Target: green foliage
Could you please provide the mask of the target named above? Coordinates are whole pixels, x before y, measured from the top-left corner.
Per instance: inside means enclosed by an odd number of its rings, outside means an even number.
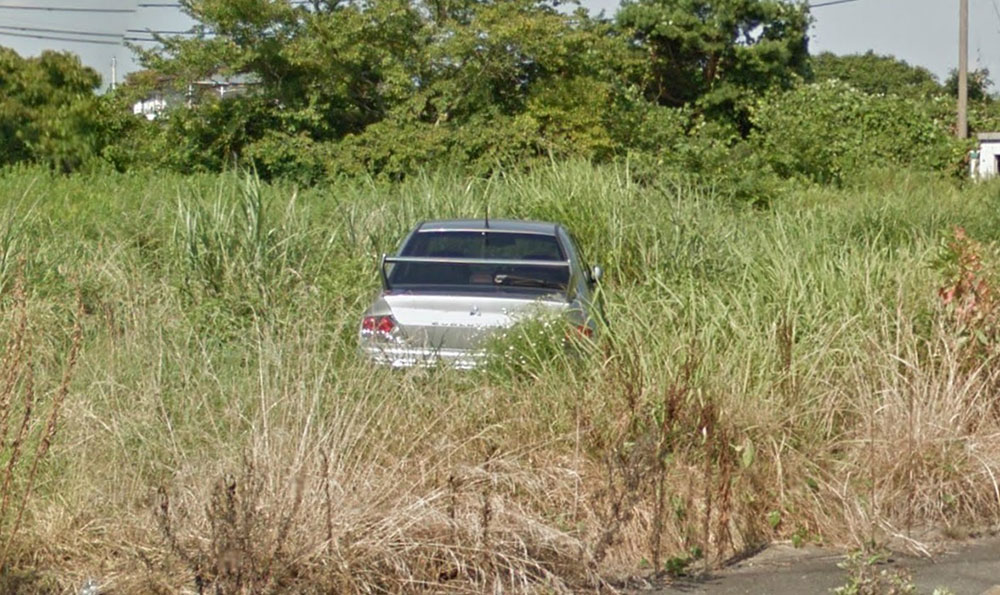
[[[625,50],[624,41],[609,34],[609,24],[591,21],[582,13],[567,16],[548,5],[530,0],[511,2],[446,2],[425,6],[392,0],[377,0],[362,4],[318,3],[312,8],[251,0],[239,3],[205,2],[188,4],[185,10],[213,35],[166,41],[161,51],[144,53],[145,62],[178,84],[208,76],[242,75],[257,84],[247,96],[223,101],[184,114],[172,113],[163,141],[173,155],[171,165],[183,171],[219,168],[231,158],[253,165],[264,177],[287,176],[310,182],[322,175],[372,173],[396,178],[432,164],[463,163],[476,172],[552,156],[579,156],[604,160],[620,149],[620,137],[629,133],[620,126],[620,94],[611,69]]]
[[[422,69],[420,47],[426,35],[415,6],[395,0],[381,0],[367,4],[318,2],[312,9],[283,2],[245,0],[240,2],[214,1],[185,3],[184,10],[199,23],[200,36],[168,38],[160,50],[143,52],[143,60],[176,88],[207,77],[243,77],[252,89],[243,96],[224,100],[211,99],[194,110],[174,110],[165,126],[163,142],[171,155],[169,164],[182,171],[215,170],[235,161],[255,166],[264,177],[289,176],[304,181],[314,181],[323,170],[321,154],[329,151],[317,145],[363,131],[369,125],[385,118],[390,108],[413,96]]]
[[[264,132],[262,136],[246,145],[243,152],[244,161],[253,164],[255,168],[265,173],[267,178],[279,178],[305,185],[312,185],[325,177],[327,158],[331,145],[326,143],[318,143],[305,132],[294,135],[272,129]]]
[[[45,163],[57,171],[66,172],[78,169],[99,152],[104,132],[97,114],[98,101],[92,94],[100,83],[100,78],[95,71],[82,65],[78,57],[67,53],[46,51],[36,58],[21,58],[12,50],[0,47],[0,135],[4,140],[0,147],[0,166],[31,161]]]
[[[594,163],[625,161],[648,183],[668,172],[681,174],[721,195],[759,206],[769,204],[789,189],[789,178],[838,183],[875,163],[956,172],[965,148],[946,139],[952,112],[929,73],[888,57],[822,55],[809,62],[806,41],[808,7],[788,0],[631,0],[622,7],[617,22],[592,18],[582,9],[569,15],[547,0],[373,0],[355,3],[254,0],[192,0],[181,4],[196,22],[195,35],[167,37],[159,50],[138,50],[148,69],[131,75],[118,91],[96,98],[97,75],[67,54],[48,53],[26,60],[9,51],[0,52],[0,130],[8,141],[0,149],[0,165],[42,161],[56,170],[165,168],[188,174],[248,167],[267,180],[285,179],[307,187],[347,175],[400,180],[428,169],[449,168],[475,175],[546,167],[555,160],[580,159]],[[132,103],[153,96],[167,97],[174,106],[153,122],[130,114]],[[1000,125],[1000,112],[985,101],[974,101],[971,122],[977,131]],[[207,78],[241,81],[242,89],[223,98],[194,84]],[[821,84],[801,86],[812,67]]]
[[[653,154],[656,161],[702,170],[700,154],[720,163],[728,141],[698,140],[684,150],[692,112],[667,109],[691,102],[711,120],[734,122],[746,132],[746,108],[753,94],[772,87],[792,85],[803,69],[805,10],[784,2],[750,0],[701,6],[698,20],[685,17],[682,26],[693,28],[683,40],[686,59],[675,73],[654,59],[649,65],[630,44],[682,43],[669,32],[644,30],[640,21],[660,12],[683,13],[691,6],[639,3],[622,10],[624,35],[612,23],[590,19],[583,11],[568,16],[545,2],[441,2],[422,6],[383,0],[362,4],[318,3],[314,9],[253,0],[238,3],[200,2],[185,8],[212,36],[167,40],[161,52],[144,54],[147,64],[179,81],[214,75],[244,75],[258,83],[250,95],[171,115],[159,142],[171,166],[182,171],[216,170],[231,162],[252,164],[264,177],[288,177],[306,183],[337,174],[374,174],[396,179],[432,165],[461,165],[474,174],[544,163],[555,157],[605,161],[632,150]],[[648,103],[651,75],[660,88],[686,89],[678,102],[659,95]],[[697,70],[707,55],[711,71]],[[719,41],[720,29],[736,31]],[[684,87],[685,79],[704,81]]]
[[[990,102],[992,98],[989,93],[989,89],[994,84],[990,77],[989,69],[985,68],[981,68],[967,72],[967,86],[968,100],[974,102]],[[951,97],[958,98],[958,71],[955,69],[950,69],[949,75],[944,84],[944,88]]]
[[[370,125],[362,134],[348,136],[330,147],[330,156],[326,166],[329,173],[356,176],[374,175],[396,179],[420,170],[425,165],[435,163],[444,164],[451,152],[451,133],[447,128],[425,124],[413,119],[401,121],[391,119]],[[459,166],[466,165],[458,161]]]
[[[772,88],[789,88],[808,72],[807,49],[808,9],[804,4],[779,0],[626,0],[618,13],[617,20],[622,29],[648,56],[640,83],[647,97],[660,104],[674,106],[695,105],[709,117],[735,123],[744,134],[748,131],[747,112],[754,96]]]
[[[496,380],[507,380],[517,378],[535,378],[554,367],[561,368],[572,364],[572,358],[581,351],[593,347],[589,339],[581,335],[561,317],[542,315],[527,318],[491,337],[486,346],[487,363],[484,369],[486,375]]]
[[[682,555],[674,556],[670,557],[665,561],[663,570],[670,576],[675,577],[680,577],[687,576],[690,572],[690,567],[696,562],[702,558],[703,554],[698,546],[692,546],[689,552]]]
[[[769,165],[782,177],[799,177],[822,183],[840,183],[871,168],[879,168],[889,165],[961,173],[965,144],[953,139],[949,132],[951,103],[945,98],[925,102],[894,96],[877,97],[867,94],[836,80],[803,86],[790,92],[770,95],[759,102],[753,116],[755,131],[753,141]]]
[[[180,269],[184,291],[191,308],[192,318],[223,332],[242,332],[251,321],[271,315],[275,301],[293,291],[300,279],[296,271],[304,255],[297,237],[286,229],[289,220],[294,220],[294,201],[280,217],[268,204],[269,195],[256,175],[245,174],[237,196],[220,195],[178,201],[175,237],[175,252],[183,263]]]
[[[927,99],[943,94],[945,90],[930,71],[922,67],[910,65],[904,61],[890,56],[877,55],[871,50],[863,54],[837,55],[830,52],[824,52],[811,58],[812,80],[816,82],[822,82],[833,79],[841,81],[858,90],[871,95],[895,95],[916,99]]]
[[[241,155],[248,145],[265,137],[279,125],[266,97],[255,95],[231,100],[208,100],[192,109],[176,109],[171,111],[163,126],[160,141],[166,164],[181,172],[218,171],[241,162]],[[267,157],[281,163],[281,155]]]
[[[906,568],[893,568],[889,566],[888,561],[890,557],[888,552],[883,550],[873,551],[868,548],[851,551],[839,566],[849,573],[848,583],[833,590],[834,595],[904,595],[916,593],[916,587],[912,581],[911,573]]]
[[[95,112],[100,124],[100,158],[112,168],[120,172],[130,170],[162,166],[170,162],[177,146],[167,146],[158,123],[148,121],[145,117],[139,117],[133,114],[131,101],[126,93],[108,93],[97,98]]]

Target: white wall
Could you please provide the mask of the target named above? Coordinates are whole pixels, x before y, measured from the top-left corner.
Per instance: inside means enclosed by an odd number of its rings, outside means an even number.
[[[144,115],[148,120],[152,120],[158,117],[162,112],[166,110],[167,105],[165,100],[161,98],[153,98],[137,102],[133,106],[133,113],[136,115]]]
[[[998,175],[998,165],[997,161],[1000,156],[1000,141],[981,141],[979,153],[978,171],[973,173],[980,178],[989,178]]]

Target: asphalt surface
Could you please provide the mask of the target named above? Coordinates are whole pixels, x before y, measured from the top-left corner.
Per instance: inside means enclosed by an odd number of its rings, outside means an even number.
[[[849,578],[848,571],[837,566],[844,560],[844,552],[813,547],[799,548],[777,544],[728,568],[697,577],[673,579],[665,584],[644,592],[659,595],[732,595],[741,594],[794,595],[829,594],[831,590],[846,585]],[[930,595],[937,588],[943,588],[956,595],[980,595],[989,591],[990,595],[1000,595],[1000,536],[945,544],[943,552],[930,558],[891,554],[886,563],[878,567],[887,569],[904,568],[909,571],[918,593]]]

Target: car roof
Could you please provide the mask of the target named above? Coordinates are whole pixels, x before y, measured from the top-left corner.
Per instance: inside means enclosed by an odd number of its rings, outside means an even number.
[[[550,235],[556,235],[557,224],[551,222],[505,219],[491,219],[487,222],[483,219],[449,219],[445,220],[434,220],[422,222],[417,228],[416,232],[451,231],[484,231],[517,232]]]

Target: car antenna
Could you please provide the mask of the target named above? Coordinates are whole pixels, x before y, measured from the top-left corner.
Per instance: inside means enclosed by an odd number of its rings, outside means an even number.
[[[484,219],[484,228],[489,230],[489,203],[490,191],[494,178],[495,174],[491,175],[487,181],[487,185],[483,196],[484,198],[484,208],[485,212]]]

